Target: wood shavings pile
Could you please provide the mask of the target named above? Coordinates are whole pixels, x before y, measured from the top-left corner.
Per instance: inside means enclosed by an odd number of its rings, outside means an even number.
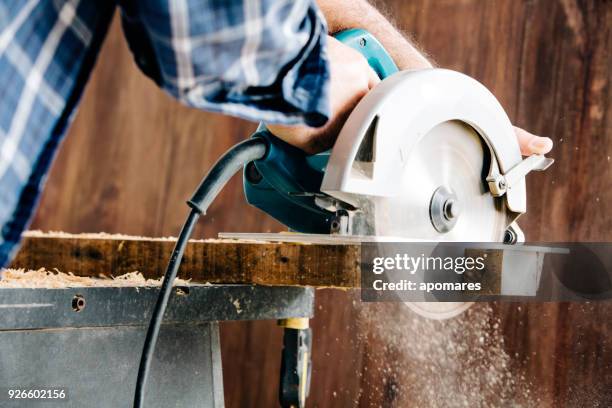
[[[42,268],[37,270],[9,269],[4,269],[0,270],[0,288],[61,288],[84,287],[153,287],[161,285],[162,279],[146,279],[140,272],[136,271],[110,278],[106,277],[95,278],[76,276],[72,273],[66,273],[58,271],[49,271]],[[188,286],[190,281],[178,278],[174,281],[174,286]]]
[[[52,231],[30,230],[23,233],[21,237],[28,238],[62,238],[69,239],[73,238],[88,239],[97,239],[132,240],[143,241],[166,242],[175,242],[178,237],[167,236],[169,237],[150,237],[108,233],[104,232],[88,233],[82,233],[74,234],[61,231]],[[214,238],[207,238],[205,239],[190,239],[189,242],[242,242],[259,244],[272,242],[270,241],[255,239]]]
[[[134,236],[122,234],[113,234],[104,232],[92,233],[84,233],[74,234],[61,231],[50,231],[44,232],[40,230],[28,230],[21,235],[24,237],[35,237],[69,238],[101,239],[135,240],[143,241],[176,241],[177,237],[158,237],[156,238],[140,236]]]

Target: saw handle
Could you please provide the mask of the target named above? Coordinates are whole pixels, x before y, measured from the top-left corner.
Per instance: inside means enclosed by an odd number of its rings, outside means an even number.
[[[380,78],[383,79],[397,72],[398,68],[394,61],[379,41],[373,35],[366,31],[361,29],[348,29],[340,32],[334,35],[337,40],[361,53]]]
[[[268,131],[264,124],[260,124],[256,133],[251,137],[260,137],[266,140],[268,147],[266,156],[245,166],[244,175],[244,189],[247,202],[264,211],[293,230],[305,233],[329,233],[334,214],[319,207],[315,202],[315,196],[320,193],[320,188],[330,151],[309,155],[281,140]],[[398,71],[396,64],[378,40],[367,31],[359,29],[350,29],[335,34],[336,39],[359,52],[363,55],[379,77],[383,79]]]

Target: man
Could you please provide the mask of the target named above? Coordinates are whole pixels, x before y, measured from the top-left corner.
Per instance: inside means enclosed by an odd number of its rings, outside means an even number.
[[[401,69],[419,69],[432,67],[427,59],[380,14],[364,0],[322,0],[315,4],[314,0],[129,0],[107,1],[85,0],[0,0],[0,267],[7,264],[15,253],[22,231],[28,226],[52,160],[75,110],[94,63],[116,7],[120,9],[125,36],[141,70],[162,88],[185,104],[198,108],[265,122],[278,137],[310,153],[329,148],[350,111],[379,80],[362,56],[326,34],[348,28],[364,28],[378,37]],[[552,148],[552,141],[516,129],[523,154],[546,153]]]

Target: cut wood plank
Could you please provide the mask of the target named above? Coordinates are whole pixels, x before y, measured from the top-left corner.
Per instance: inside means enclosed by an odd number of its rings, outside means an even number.
[[[291,285],[346,288],[360,287],[360,246],[356,244],[344,244],[276,243],[263,241],[219,240],[191,240],[186,249],[178,277],[197,283],[254,284],[267,285]],[[60,234],[25,233],[20,250],[12,264],[12,268],[59,270],[65,272],[71,272],[78,276],[116,276],[139,270],[146,279],[158,279],[163,275],[175,242],[173,238],[147,238],[99,234]]]

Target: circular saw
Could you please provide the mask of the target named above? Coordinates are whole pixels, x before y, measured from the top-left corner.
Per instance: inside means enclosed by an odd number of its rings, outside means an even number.
[[[268,139],[267,156],[244,167],[244,185],[247,201],[271,215],[294,231],[309,234],[332,234],[367,241],[439,241],[516,243],[524,239],[515,221],[526,209],[526,174],[533,170],[545,170],[553,160],[537,154],[523,159],[509,118],[497,100],[487,88],[471,77],[447,69],[430,69],[415,71],[399,71],[380,43],[364,30],[347,30],[336,37],[363,54],[382,81],[361,100],[344,125],[332,150],[311,156],[275,137],[262,124],[254,136]],[[419,314],[432,318],[448,318],[466,309],[466,303],[430,303],[407,304]]]

